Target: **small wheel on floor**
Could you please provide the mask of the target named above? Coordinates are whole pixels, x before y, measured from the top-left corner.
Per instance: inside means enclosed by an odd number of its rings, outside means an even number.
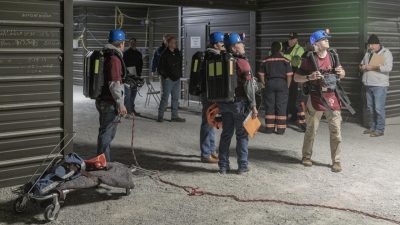
[[[125,192],[126,196],[129,196],[131,193],[131,189],[130,188],[126,188],[126,194]]]
[[[14,211],[17,213],[22,213],[26,210],[27,206],[27,202],[28,202],[25,196],[21,196],[17,198],[14,203]]]
[[[44,212],[44,216],[47,221],[50,222],[56,220],[58,216],[59,212],[59,210],[55,211],[55,205],[53,204],[51,204],[47,206]]]

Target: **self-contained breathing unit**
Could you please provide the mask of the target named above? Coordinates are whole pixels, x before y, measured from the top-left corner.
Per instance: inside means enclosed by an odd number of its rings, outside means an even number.
[[[338,97],[340,101],[353,116],[356,112],[351,105],[351,101],[344,90],[340,82],[340,79],[336,73],[335,68],[341,65],[339,59],[338,53],[333,49],[328,49],[328,54],[330,55],[332,70],[328,72],[324,71],[321,71],[315,58],[315,52],[311,51],[307,53],[307,57],[310,60],[315,71],[320,71],[323,77],[320,80],[307,82],[303,86],[303,91],[305,95],[309,95],[311,92],[316,93],[320,96],[322,103],[327,110],[332,110],[326,100],[323,96],[322,92],[323,92],[322,88],[329,90],[334,91]]]
[[[105,58],[114,55],[118,57],[121,61],[122,66],[123,70],[122,80],[124,84],[127,84],[132,87],[142,87],[144,84],[144,79],[136,75],[136,67],[130,68],[126,68],[123,59],[114,51],[116,50],[108,49],[106,50],[99,50],[89,51],[86,55],[84,61],[83,92],[84,96],[93,99],[97,99],[101,95],[105,80],[104,75],[104,62]]]
[[[219,55],[215,55],[214,57],[205,60],[206,92],[207,100],[213,102],[230,102],[235,100],[235,90],[237,87],[237,77],[236,60],[233,55],[229,53],[224,52]]]
[[[114,51],[116,50],[110,49],[100,50],[89,51],[86,55],[84,61],[83,89],[84,96],[93,99],[97,99],[101,95],[105,80],[104,73],[104,64],[105,58],[114,55],[118,57],[121,61],[123,69],[122,79],[125,80],[127,76],[127,71],[123,60],[121,56]]]
[[[235,90],[237,86],[236,61],[232,54],[224,52],[220,54],[211,54],[206,57],[206,53],[199,51],[193,55],[192,59],[189,89],[189,93],[192,95],[199,96],[203,92],[205,92],[208,101],[213,102],[226,102],[233,101],[235,97]]]

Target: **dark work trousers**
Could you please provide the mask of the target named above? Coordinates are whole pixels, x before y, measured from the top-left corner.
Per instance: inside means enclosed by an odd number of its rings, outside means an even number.
[[[229,150],[232,138],[234,133],[236,132],[236,149],[237,157],[238,169],[248,169],[248,140],[249,142],[248,134],[243,125],[245,118],[245,111],[247,103],[244,101],[238,101],[234,102],[224,103],[219,103],[220,111],[222,115],[223,125],[223,129],[220,137],[219,152],[219,161],[218,163],[221,170],[230,170],[229,154]]]
[[[287,85],[287,80],[279,78],[272,79],[268,79],[264,93],[265,117],[266,133],[273,133],[276,127],[277,133],[284,133],[287,126],[287,111],[288,99],[289,91]]]

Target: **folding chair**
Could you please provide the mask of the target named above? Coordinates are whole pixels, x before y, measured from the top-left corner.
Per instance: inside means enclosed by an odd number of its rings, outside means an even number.
[[[158,107],[159,105],[161,100],[159,94],[162,92],[155,90],[155,89],[151,82],[149,77],[146,77],[145,81],[146,83],[147,88],[148,88],[146,96],[145,107],[148,106],[149,106],[150,102],[152,96],[153,97],[157,104]]]

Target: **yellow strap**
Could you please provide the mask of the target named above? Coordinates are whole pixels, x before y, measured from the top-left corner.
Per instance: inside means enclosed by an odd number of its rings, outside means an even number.
[[[214,67],[214,63],[209,63],[208,66],[209,71],[208,69],[208,75],[211,76],[215,76]]]
[[[94,74],[99,74],[99,60],[97,60],[99,59],[95,60],[95,65]]]
[[[194,65],[193,72],[197,72],[198,62],[197,58],[194,63]]]
[[[217,62],[216,65],[216,75],[218,76],[222,76],[222,62]]]

